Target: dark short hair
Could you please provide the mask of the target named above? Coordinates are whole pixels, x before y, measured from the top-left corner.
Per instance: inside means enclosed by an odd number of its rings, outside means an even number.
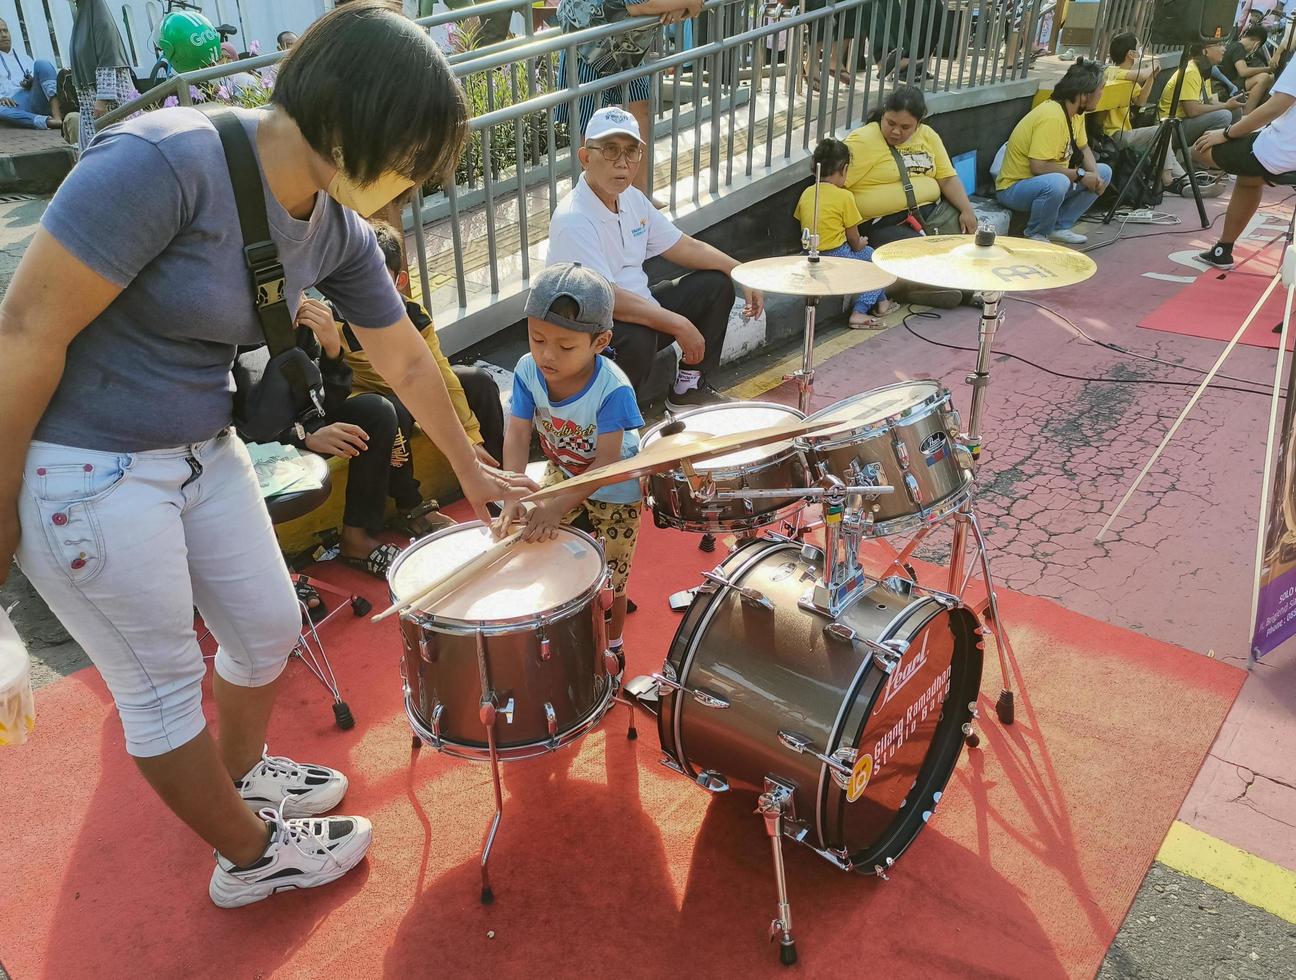
[[[1251,7],[1248,11],[1248,16],[1254,16],[1263,19],[1266,12],[1256,7]]]
[[[279,33],[276,37],[276,43],[281,49],[283,46],[285,36],[292,35],[296,33],[288,29]]]
[[[466,136],[468,112],[464,96],[443,54],[427,33],[386,0],[352,0],[314,21],[282,61],[271,100],[292,118],[313,150],[330,161],[335,147],[340,149],[348,174],[363,184],[371,183],[386,171],[393,171],[417,183],[446,175],[456,163]]]
[[[821,177],[826,178],[848,167],[851,161],[851,155],[849,147],[842,141],[829,137],[820,141],[813,154],[813,163],[818,166]]]
[[[921,122],[927,113],[925,98],[921,90],[915,86],[906,85],[895,88],[887,96],[883,103],[871,112],[868,117],[868,122],[876,122],[880,120],[882,115],[887,112],[906,112]]]
[[[1255,38],[1261,41],[1267,41],[1269,34],[1265,28],[1258,26],[1250,26],[1242,32],[1242,37],[1247,38]]]
[[[377,220],[371,220],[370,224],[375,234],[379,248],[383,255],[385,264],[388,270],[394,274],[405,271],[402,259],[403,237],[399,231],[388,222]]]
[[[1062,104],[1073,99],[1091,94],[1099,88],[1103,82],[1103,73],[1098,64],[1091,60],[1080,58],[1075,61],[1055,86],[1051,95],[1052,99]]]
[[[1126,31],[1116,35],[1112,39],[1109,46],[1109,56],[1112,64],[1117,65],[1123,64],[1130,52],[1137,49],[1138,41],[1135,33]]]

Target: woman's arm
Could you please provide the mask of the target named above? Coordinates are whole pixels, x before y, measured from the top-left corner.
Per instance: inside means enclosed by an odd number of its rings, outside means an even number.
[[[481,463],[456,414],[437,363],[423,339],[406,315],[399,322],[385,328],[352,327],[360,343],[369,354],[372,366],[387,382],[429,437],[447,458],[460,482],[461,489],[480,520],[489,524],[491,517],[485,505],[491,501],[517,499],[536,486],[523,476],[502,473]]]
[[[121,288],[100,276],[66,250],[52,235],[40,227],[27,249],[0,304],[0,348],[5,352],[0,361],[0,583],[6,578],[19,538],[17,496],[32,434],[56,389],[64,368],[67,348],[74,338],[120,294]]]
[[[937,180],[942,196],[954,207],[960,212],[960,229],[964,234],[974,234],[977,229],[977,219],[975,211],[968,197],[961,179],[957,175]]]

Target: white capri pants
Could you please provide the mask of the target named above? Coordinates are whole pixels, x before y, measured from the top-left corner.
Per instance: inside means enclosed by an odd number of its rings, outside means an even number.
[[[100,671],[115,701],[131,756],[154,757],[183,746],[205,729],[200,686],[206,670],[193,626],[195,605],[219,645],[215,663],[216,673],[235,686],[260,687],[278,678],[300,634],[300,609],[244,444],[234,435],[223,434],[203,442],[173,449],[132,453],[101,452],[33,441],[26,461],[18,508],[22,535],[17,557],[23,572]]]

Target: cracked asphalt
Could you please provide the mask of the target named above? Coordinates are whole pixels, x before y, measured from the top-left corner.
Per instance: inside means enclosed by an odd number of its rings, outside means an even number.
[[[1010,300],[1000,329],[984,428],[986,439],[977,503],[993,553],[994,571],[1003,586],[1059,602],[1084,614],[1243,665],[1261,456],[1254,433],[1264,431],[1268,401],[1254,394],[1213,392],[1204,397],[1102,544],[1093,537],[1192,390],[1148,383],[1194,381],[1196,375],[1175,365],[1209,366],[1219,344],[1135,328],[1139,318],[1182,286],[1141,277],[1141,271],[1184,272],[1165,255],[1208,240],[1187,233],[1146,243],[1122,243],[1098,253],[1100,276],[1089,284],[1028,297],[1048,309]],[[1296,926],[1155,862],[1098,975],[1103,980],[1130,978],[1296,978]],[[1290,732],[1296,673],[1281,655],[1255,669],[1179,817],[1272,861],[1296,868],[1296,761],[1281,736]],[[972,346],[977,336],[975,311],[960,308],[935,318],[912,317],[909,330],[898,326],[819,366],[815,407],[899,378],[932,376],[946,382],[963,408],[971,354],[936,345]],[[32,646],[38,687],[87,664],[83,656],[17,574],[0,591],[4,606],[21,599],[14,618]],[[44,202],[0,203],[0,289],[6,287]],[[1227,364],[1227,374],[1259,381],[1272,372],[1272,353],[1241,346]],[[1142,360],[1097,346],[1048,312],[1060,313],[1092,336],[1169,362]],[[948,555],[948,539],[939,532],[928,539],[918,557],[938,561]],[[1007,351],[1072,378],[1056,377],[1006,355]],[[1167,208],[1188,214],[1191,202],[1167,202]],[[750,365],[717,381],[731,382]],[[1225,204],[1207,201],[1212,214]]]

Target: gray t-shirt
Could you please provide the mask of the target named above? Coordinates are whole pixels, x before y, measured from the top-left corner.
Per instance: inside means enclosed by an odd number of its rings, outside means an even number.
[[[231,422],[233,384],[230,370],[237,347],[265,343],[254,306],[234,196],[221,143],[212,122],[197,109],[173,108],[148,113],[101,133],[66,179],[43,216],[43,226],[78,259],[124,291],[71,342],[62,379],[34,434],[36,439],[95,450],[129,452],[178,447],[210,438]],[[308,221],[293,218],[266,189],[265,201],[270,227],[286,272],[286,294],[294,314],[301,291],[316,285],[351,323],[374,328],[394,325],[406,315],[371,229],[361,217],[319,192]],[[261,111],[240,111],[253,145]]]

